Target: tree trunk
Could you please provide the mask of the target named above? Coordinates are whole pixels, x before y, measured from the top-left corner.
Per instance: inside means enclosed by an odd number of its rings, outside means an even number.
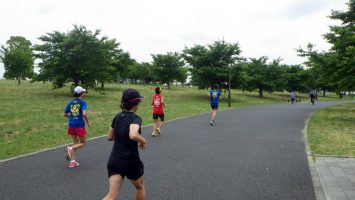
[[[102,80],[101,85],[101,90],[104,91],[104,82]]]
[[[231,74],[229,74],[228,85],[228,107],[231,107]]]
[[[231,107],[231,92],[229,87],[228,92],[228,107]]]
[[[168,88],[170,91],[170,83],[171,82],[167,83]]]
[[[262,98],[263,96],[263,90],[261,89],[259,89],[259,97]]]
[[[326,95],[326,91],[324,89],[323,91],[323,97],[327,96]]]

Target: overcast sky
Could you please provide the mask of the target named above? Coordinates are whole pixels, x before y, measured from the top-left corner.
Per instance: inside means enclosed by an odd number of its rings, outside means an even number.
[[[207,44],[219,39],[224,39],[229,42],[236,42],[240,44],[243,56],[250,57],[268,56],[272,58],[282,57],[285,64],[301,64],[304,60],[298,57],[294,49],[300,46],[304,46],[309,42],[316,44],[316,49],[328,49],[329,45],[320,36],[328,31],[328,25],[336,23],[327,18],[332,9],[337,10],[345,10],[347,0],[82,0],[1,0],[0,13],[0,44],[4,44],[12,36],[18,35],[26,37],[34,43],[38,42],[37,37],[56,30],[66,32],[71,29],[73,24],[84,25],[92,30],[101,29],[103,34],[111,38],[115,38],[120,42],[123,49],[131,53],[131,56],[139,61],[151,61],[151,54],[162,53],[169,51],[181,51],[185,46],[189,47],[195,44]],[[4,71],[2,64],[0,64],[0,78]]]

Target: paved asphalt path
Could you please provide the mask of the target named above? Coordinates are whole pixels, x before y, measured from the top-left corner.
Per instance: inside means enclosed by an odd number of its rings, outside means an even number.
[[[305,147],[301,133],[306,119],[310,113],[321,107],[334,104],[337,102],[317,103],[313,106],[305,103],[292,105],[287,104],[281,105],[263,106],[218,112],[216,127],[209,127],[210,115],[201,115],[170,122],[163,128],[163,135],[156,138],[150,138],[151,127],[143,127],[143,135],[147,138],[148,148],[140,154],[145,165],[145,177],[147,196],[150,200],[261,200],[267,199],[274,200],[311,200],[315,199],[312,183],[305,151]],[[79,168],[68,169],[64,156],[63,148],[56,149],[10,161],[0,164],[0,200],[22,200],[26,199],[47,200],[99,200],[107,193],[107,180],[106,163],[113,143],[107,142],[105,138],[99,138],[88,142],[87,146],[78,153]],[[120,199],[134,199],[134,190],[132,185],[126,180],[121,191]]]

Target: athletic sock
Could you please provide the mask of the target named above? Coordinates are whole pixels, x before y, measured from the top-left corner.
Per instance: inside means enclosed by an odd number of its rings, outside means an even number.
[[[71,160],[71,162],[75,162],[75,160]]]

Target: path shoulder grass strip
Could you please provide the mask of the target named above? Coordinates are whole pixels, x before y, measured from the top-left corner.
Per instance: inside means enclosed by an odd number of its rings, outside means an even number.
[[[309,121],[312,116],[314,112],[312,113],[311,113],[307,119],[306,119],[304,128],[302,132],[303,133],[305,146],[309,168],[312,179],[316,200],[325,200],[325,196],[324,193],[318,172],[317,171],[315,162],[308,142],[308,130],[308,125]]]

